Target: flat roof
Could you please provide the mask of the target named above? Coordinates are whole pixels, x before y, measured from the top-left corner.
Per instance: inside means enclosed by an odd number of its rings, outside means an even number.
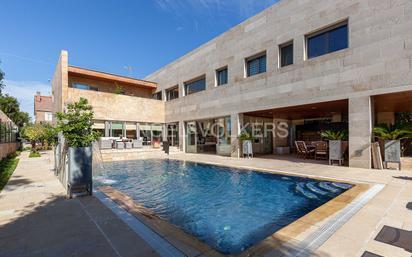
[[[129,77],[102,72],[89,69],[82,68],[74,66],[70,66],[69,65],[68,70],[69,75],[75,75],[88,78],[107,81],[112,81],[126,84],[144,88],[155,89],[157,88],[157,83],[144,80],[137,79]]]

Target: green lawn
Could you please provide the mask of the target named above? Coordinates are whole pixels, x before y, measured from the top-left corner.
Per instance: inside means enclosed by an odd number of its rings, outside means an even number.
[[[11,155],[7,157],[0,161],[0,191],[2,190],[7,183],[10,177],[16,168],[19,161],[18,154],[11,154]]]

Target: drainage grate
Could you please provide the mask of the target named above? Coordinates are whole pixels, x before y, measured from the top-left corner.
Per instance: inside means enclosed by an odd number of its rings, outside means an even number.
[[[361,196],[357,198],[346,206],[346,207],[337,214],[337,216],[332,218],[304,240],[302,242],[303,249],[298,251],[295,256],[303,257],[304,256],[308,256],[308,253],[312,253],[331,237],[338,229],[342,226],[364,206],[370,200],[381,191],[385,185],[379,184],[375,185],[367,191]]]

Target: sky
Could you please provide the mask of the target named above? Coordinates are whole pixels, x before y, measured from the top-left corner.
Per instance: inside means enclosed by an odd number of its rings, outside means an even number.
[[[44,94],[51,94],[50,83],[60,51],[64,49],[69,51],[69,63],[73,65],[138,78],[143,78],[171,62],[277,2],[276,0],[113,0],[0,0],[0,69],[5,72],[6,92],[18,98],[21,104],[22,110],[28,112],[33,118],[33,96],[37,90]]]

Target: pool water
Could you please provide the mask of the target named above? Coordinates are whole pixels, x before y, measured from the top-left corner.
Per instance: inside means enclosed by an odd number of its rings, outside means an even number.
[[[352,186],[348,184],[327,182],[310,179],[231,168],[197,163],[172,160],[140,160],[134,161],[105,163],[100,170],[94,176],[95,186],[109,185],[133,198],[138,203],[155,212],[160,218],[164,219],[186,231],[220,252],[226,254],[235,254],[243,251],[347,190]]]

